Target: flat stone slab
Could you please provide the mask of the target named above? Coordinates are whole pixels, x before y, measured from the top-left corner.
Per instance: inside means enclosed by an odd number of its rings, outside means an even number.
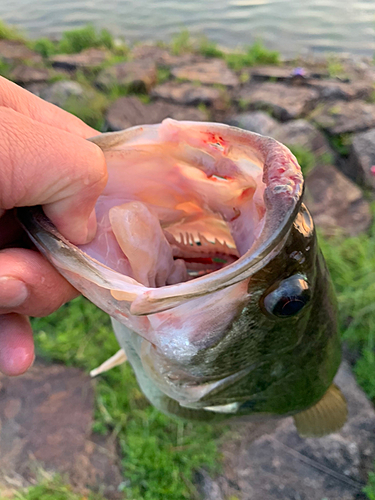
[[[291,146],[295,146],[311,152],[315,157],[317,164],[333,160],[334,153],[330,147],[326,138],[316,127],[306,120],[302,119],[295,120],[279,125],[272,131],[272,136],[277,140],[289,147]]]
[[[345,173],[356,182],[365,186],[371,189],[375,189],[375,170],[373,173],[372,168],[375,164],[375,128],[364,132],[354,134],[349,159],[345,167]]]
[[[42,56],[30,49],[23,43],[19,41],[2,39],[0,42],[0,59],[6,62],[11,64],[28,60],[37,63],[42,63]]]
[[[78,82],[72,81],[66,80],[68,81],[58,81],[52,84],[45,87],[39,91],[39,96],[45,100],[58,106],[63,107],[71,96],[79,97],[83,97],[86,92],[87,95],[87,91]]]
[[[203,493],[204,500],[222,500],[233,497],[242,500],[352,500],[366,499],[361,491],[367,480],[368,473],[373,470],[373,462],[375,455],[375,414],[374,409],[362,391],[357,385],[348,365],[344,364],[335,379],[348,401],[349,415],[348,421],[340,432],[318,439],[303,439],[298,436],[291,418],[261,424],[237,423],[232,430],[237,433],[239,438],[225,444],[222,451],[224,455],[224,473],[213,480],[204,472],[197,476],[198,489]]]
[[[110,54],[106,51],[101,49],[95,48],[90,48],[75,54],[58,54],[53,56],[49,59],[53,66],[53,67],[68,70],[73,70],[85,68],[89,69],[102,65],[108,58]]]
[[[50,78],[50,72],[45,68],[38,68],[26,65],[19,65],[12,71],[10,75],[10,79],[16,83],[25,85],[26,84],[45,82]]]
[[[221,59],[213,59],[196,63],[176,66],[171,68],[171,72],[174,77],[183,80],[201,82],[199,83],[210,85],[222,85],[226,87],[237,87],[240,83],[236,74],[228,68],[227,64]]]
[[[348,236],[355,236],[369,229],[372,221],[371,211],[369,202],[365,199],[360,188],[344,175],[335,167],[331,165],[321,165],[316,167],[306,175],[306,185],[305,202],[312,214],[316,225],[328,236],[337,233],[338,230]]]
[[[255,84],[244,87],[239,93],[237,99],[241,104],[249,109],[262,109],[271,112],[273,116],[282,121],[295,119],[306,114],[313,108],[319,97],[319,93],[314,89],[302,86],[292,86],[281,83],[264,82],[266,83]]]
[[[0,375],[0,421],[1,425],[0,438],[0,489],[28,486],[34,477],[35,471],[39,466],[52,473],[67,474],[71,483],[81,491],[87,491],[87,487],[94,489],[105,487],[107,498],[118,498],[117,488],[122,480],[115,451],[115,443],[108,438],[90,435],[93,421],[94,399],[93,383],[89,376],[74,368],[68,368],[61,365],[45,365],[37,363],[22,377],[10,378]]]
[[[249,131],[268,136],[272,136],[273,132],[280,124],[268,114],[262,111],[256,111],[254,112],[250,112],[240,113],[233,116],[226,120],[227,124],[241,128]]]
[[[221,99],[222,93],[219,89],[212,87],[199,85],[198,86],[188,82],[177,83],[172,81],[156,86],[151,92],[152,97],[163,99],[177,104],[190,105],[197,105],[201,103],[208,105],[212,105]]]
[[[115,101],[108,109],[106,115],[106,121],[111,131],[121,130],[136,125],[160,123],[164,119],[169,117],[178,120],[184,120],[203,121],[207,119],[206,114],[197,108],[178,105],[161,101],[148,104],[143,104],[137,97],[124,97]]]
[[[185,64],[189,64],[204,61],[204,57],[198,54],[191,53],[187,53],[179,55],[173,55],[165,48],[155,45],[141,44],[134,47],[131,52],[131,57],[135,60],[151,60],[161,67],[179,66]]]
[[[320,95],[323,99],[341,99],[345,100],[362,99],[368,99],[371,95],[374,89],[373,87],[373,83],[368,81],[344,82],[338,80],[316,79],[310,79],[307,84],[319,91]]]
[[[149,91],[153,85],[155,85],[157,77],[156,66],[155,61],[147,60],[142,60],[132,61],[116,64],[105,69],[99,74],[95,82],[98,87],[109,90],[115,85],[119,85],[124,86],[141,91]]]
[[[258,81],[265,81],[271,79],[275,81],[291,81],[301,79],[299,80],[303,81],[310,76],[309,72],[300,68],[296,68],[292,66],[284,65],[280,66],[272,65],[268,65],[264,66],[258,66],[254,67],[249,70],[249,75],[253,80]]]
[[[297,146],[311,152],[315,157],[318,164],[323,159],[333,158],[333,153],[325,137],[316,127],[306,120],[300,119],[287,122],[281,124],[266,113],[261,111],[248,112],[235,115],[227,121],[228,124],[240,127],[253,132],[272,137],[287,146]]]
[[[330,135],[337,135],[345,133],[358,132],[375,127],[375,105],[358,100],[348,102],[342,101],[335,101],[317,108],[311,115],[311,119],[320,127],[327,131]]]

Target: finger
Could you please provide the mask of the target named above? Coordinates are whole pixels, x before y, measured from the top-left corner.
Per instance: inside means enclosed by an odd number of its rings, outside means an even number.
[[[104,188],[107,180],[107,174],[104,155],[98,146],[75,135],[35,121],[4,106],[0,111],[0,208],[7,209],[23,206],[43,205],[46,214],[55,224],[65,237],[74,243],[81,244],[88,242],[94,236],[96,225],[95,214],[91,215],[98,197]]]
[[[75,134],[85,138],[91,137],[99,133],[95,130],[76,117],[54,105],[45,101],[24,89],[0,76],[0,106],[10,108],[34,120]]]
[[[31,316],[46,316],[57,310],[60,306],[79,295],[77,291],[65,280],[39,252],[32,250],[17,248],[13,248],[0,251],[0,314],[15,312]]]
[[[0,371],[9,376],[14,376],[22,374],[32,365],[34,358],[34,346],[31,326],[28,317],[16,314],[8,314],[0,316]]]

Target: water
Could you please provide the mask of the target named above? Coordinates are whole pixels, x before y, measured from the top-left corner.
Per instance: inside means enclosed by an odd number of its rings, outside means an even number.
[[[313,51],[349,52],[372,56],[375,51],[375,0],[369,0],[104,0],[41,0],[37,2],[30,0],[0,0],[0,18],[9,23],[23,28],[30,37],[50,36],[55,37],[65,30],[80,27],[90,22],[99,27],[105,27],[116,35],[123,36],[129,41],[166,40],[186,26],[193,34],[203,33],[221,45],[233,48],[239,45],[251,44],[257,37],[261,37],[267,47],[288,55]]]

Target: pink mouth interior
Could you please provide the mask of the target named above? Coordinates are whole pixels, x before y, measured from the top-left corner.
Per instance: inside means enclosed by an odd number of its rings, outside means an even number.
[[[180,283],[219,270],[234,262],[248,250],[261,232],[265,216],[263,173],[263,167],[244,148],[229,146],[223,140],[211,142],[204,136],[195,135],[189,142],[167,140],[155,127],[140,140],[131,141],[105,152],[109,173],[109,181],[96,206],[98,225],[97,235],[92,243],[79,247],[86,253],[100,262],[148,287],[159,287]]]

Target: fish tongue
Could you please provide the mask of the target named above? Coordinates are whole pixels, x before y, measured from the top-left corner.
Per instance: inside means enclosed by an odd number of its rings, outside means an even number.
[[[158,287],[187,280],[187,274],[186,267],[183,261],[174,261],[170,245],[166,239],[157,217],[141,202],[135,201],[112,207],[109,212],[109,217],[112,230],[121,249],[128,259],[132,269],[134,279],[148,287]]]

